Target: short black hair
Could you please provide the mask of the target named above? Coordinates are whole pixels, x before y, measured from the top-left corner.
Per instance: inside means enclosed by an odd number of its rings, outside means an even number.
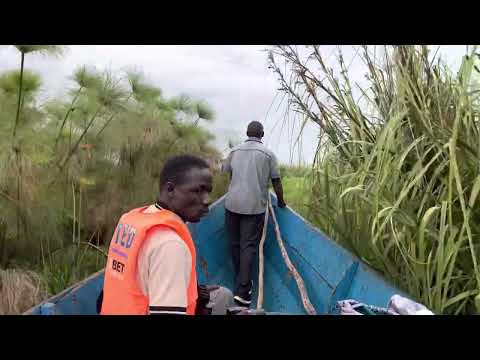
[[[167,182],[171,182],[175,184],[181,184],[183,180],[183,176],[185,173],[193,168],[198,168],[200,169],[209,168],[208,163],[203,159],[199,157],[192,155],[181,155],[172,157],[167,160],[161,172],[160,177],[160,191]]]
[[[263,135],[263,130],[264,132],[263,126],[260,122],[256,121],[253,121],[249,123],[247,129],[247,136],[262,137]]]

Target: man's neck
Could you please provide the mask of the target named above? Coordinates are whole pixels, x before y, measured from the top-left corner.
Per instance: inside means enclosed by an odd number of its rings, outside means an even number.
[[[162,209],[168,210],[172,212],[182,219],[185,223],[185,219],[177,213],[170,208],[166,202],[161,200],[162,199],[157,199],[156,203],[155,201],[155,206],[156,208],[161,210]]]
[[[156,208],[161,210],[162,209],[170,210],[171,211],[169,207],[165,202],[160,199],[158,199],[155,204],[155,206]]]
[[[262,143],[262,142],[261,138],[252,136],[248,136],[247,140],[245,141],[254,141]]]

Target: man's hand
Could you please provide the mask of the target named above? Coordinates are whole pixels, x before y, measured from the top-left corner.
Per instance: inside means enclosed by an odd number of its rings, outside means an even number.
[[[204,305],[208,304],[210,300],[210,292],[211,292],[220,288],[220,286],[216,285],[198,285],[197,288],[198,296],[197,303]]]
[[[272,184],[275,192],[277,196],[278,201],[277,203],[278,207],[283,208],[287,207],[286,206],[286,204],[283,198],[283,188],[280,177],[275,179],[272,179]]]
[[[209,303],[210,299],[210,293],[205,285],[203,285],[197,284],[197,291],[198,295],[195,312],[196,315],[209,315],[210,310],[205,306]]]
[[[197,285],[197,292],[198,294],[197,303],[201,306],[207,305],[210,300],[210,292],[207,287],[208,286],[202,285]]]
[[[220,286],[216,285],[202,285],[198,284],[197,286],[197,290],[198,296],[197,301],[196,312],[195,310],[196,315],[210,315],[211,313],[211,309],[206,307],[206,306],[210,301],[210,292],[211,292],[220,288]]]

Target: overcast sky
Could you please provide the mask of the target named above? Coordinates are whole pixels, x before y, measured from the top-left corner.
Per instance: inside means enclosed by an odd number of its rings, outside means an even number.
[[[216,113],[216,121],[208,127],[217,135],[217,146],[223,151],[229,138],[243,139],[246,126],[251,120],[259,120],[264,124],[266,131],[265,144],[276,153],[282,163],[303,161],[309,163],[313,159],[318,131],[316,125],[310,124],[305,132],[300,146],[292,146],[300,124],[290,116],[285,119],[285,107],[277,90],[278,84],[276,77],[267,66],[266,46],[233,45],[229,46],[211,46],[195,45],[185,46],[83,45],[69,46],[66,56],[56,59],[36,55],[26,56],[26,68],[40,73],[43,80],[42,97],[60,96],[72,85],[68,78],[79,65],[92,65],[100,69],[123,70],[133,66],[143,71],[149,81],[161,88],[166,96],[172,96],[184,93],[196,98],[203,99],[212,105]],[[346,64],[351,64],[349,72],[355,81],[364,81],[364,68],[356,55],[355,46],[342,46]],[[1,46],[0,51],[0,72],[19,68],[19,54],[12,46]],[[442,57],[452,66],[458,66],[459,60],[465,52],[465,46],[441,46]],[[322,49],[331,66],[335,67],[335,56],[330,56],[337,47],[325,45]]]

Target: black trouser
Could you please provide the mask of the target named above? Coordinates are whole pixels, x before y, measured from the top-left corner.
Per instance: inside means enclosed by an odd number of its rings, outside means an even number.
[[[251,285],[253,265],[257,255],[258,248],[262,233],[265,214],[245,215],[236,213],[226,210],[225,219],[225,224],[231,243],[232,255],[235,274],[235,287],[234,294],[246,299],[249,297],[248,293],[250,289]]]

